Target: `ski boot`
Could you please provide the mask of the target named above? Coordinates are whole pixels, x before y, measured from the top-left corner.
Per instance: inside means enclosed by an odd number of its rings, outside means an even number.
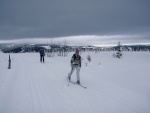
[[[78,80],[76,83],[80,85],[80,81]]]

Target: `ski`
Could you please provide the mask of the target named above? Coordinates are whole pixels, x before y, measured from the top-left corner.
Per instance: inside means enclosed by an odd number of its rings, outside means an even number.
[[[85,89],[88,87],[81,85],[83,84],[79,84],[68,79],[68,77],[66,77],[68,80],[68,85],[69,87],[69,83],[73,83],[71,84],[77,85]]]
[[[85,89],[87,88],[87,87],[80,84],[76,84],[78,85]]]

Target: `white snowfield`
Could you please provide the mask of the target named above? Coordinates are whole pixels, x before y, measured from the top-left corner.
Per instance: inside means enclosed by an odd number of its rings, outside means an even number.
[[[62,57],[56,56],[51,58],[49,57],[45,57],[45,63],[41,63],[39,53],[26,53],[10,54],[12,62],[11,69],[8,69],[8,62],[9,54],[0,53],[0,113],[150,113],[150,52],[123,52],[123,58],[119,59],[112,57],[113,52],[101,52],[97,53],[91,52],[90,53],[92,60],[89,64],[86,58],[89,53],[82,53],[81,55],[83,59],[81,68],[80,73],[81,84],[88,87],[85,89],[77,85],[71,84],[67,86],[68,82],[66,77],[70,71],[70,60],[73,53],[69,53],[67,57]],[[76,82],[76,72],[75,70],[72,76],[72,81]],[[86,63],[88,63],[87,68]]]

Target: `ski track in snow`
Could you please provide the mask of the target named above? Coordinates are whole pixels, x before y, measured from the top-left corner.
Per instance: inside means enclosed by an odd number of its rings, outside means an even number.
[[[80,86],[71,84],[67,86],[68,82],[66,78],[70,70],[70,59],[73,53],[69,53],[69,57],[58,57],[58,56],[51,58],[45,57],[45,63],[40,62],[39,54],[37,53],[11,54],[12,63],[12,67],[9,71],[7,68],[8,62],[7,60],[8,54],[0,53],[0,93],[0,113],[65,113],[96,113],[100,112],[105,113],[149,113],[150,111],[149,104],[150,106],[150,100],[149,96],[150,92],[150,84],[149,82],[150,78],[149,73],[150,73],[149,69],[150,53],[140,52],[128,52],[124,53],[124,57],[121,59],[117,59],[112,57],[112,52],[101,52],[96,54],[90,52],[92,60],[87,67],[85,66],[87,53],[83,53],[81,56],[83,57],[82,65],[80,75],[81,80],[81,84],[87,86],[87,89],[81,88]],[[76,72],[74,71],[71,79],[75,82],[76,80]]]

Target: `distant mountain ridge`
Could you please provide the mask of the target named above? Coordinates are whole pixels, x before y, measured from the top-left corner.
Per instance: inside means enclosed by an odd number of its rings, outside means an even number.
[[[95,51],[116,51],[117,49],[117,44],[116,46],[106,47],[102,47],[90,46],[92,45],[88,46],[70,46],[66,45],[50,44],[52,45],[46,44],[16,44],[10,43],[8,44],[0,44],[0,50],[5,53],[18,53],[23,52],[21,53],[28,52],[37,52],[42,48],[49,51],[59,51],[64,49],[70,51],[74,50],[75,48],[79,48],[79,49],[84,51],[88,49],[88,50]],[[122,45],[121,47],[122,51],[150,51],[150,45],[148,44],[143,44],[141,45]]]

